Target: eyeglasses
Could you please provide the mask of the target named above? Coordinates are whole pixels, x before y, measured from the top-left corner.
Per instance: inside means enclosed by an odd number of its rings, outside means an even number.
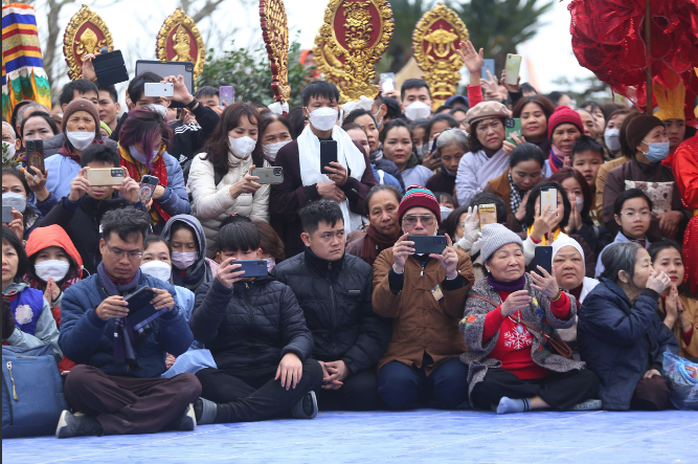
[[[644,210],[639,212],[633,211],[622,212],[621,211],[620,216],[624,216],[628,218],[628,219],[632,219],[639,215],[639,216],[643,221],[651,219],[650,218],[650,212],[646,210]]]
[[[111,248],[105,241],[105,245],[109,251],[111,256],[117,259],[121,259],[126,256],[127,256],[129,260],[133,261],[141,259],[143,254],[140,250],[132,251],[125,251],[117,248],[115,249]]]
[[[465,226],[466,222],[462,222],[458,224],[458,226],[459,228],[464,230],[465,228]]]
[[[436,218],[432,215],[419,215],[421,216],[413,215],[408,215],[403,218],[403,224],[409,226],[415,226],[420,221],[422,225],[427,227],[433,225]]]

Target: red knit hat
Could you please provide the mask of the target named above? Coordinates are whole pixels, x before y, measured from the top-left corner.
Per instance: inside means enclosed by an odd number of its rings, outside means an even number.
[[[435,215],[439,224],[441,223],[440,206],[435,196],[430,190],[418,185],[409,185],[400,203],[398,211],[399,221],[401,222],[404,214],[410,209],[416,207],[423,207],[432,211]]]
[[[581,118],[576,111],[565,105],[556,108],[555,110],[548,120],[548,138],[551,139],[554,129],[561,124],[568,123],[574,124],[579,130],[581,134],[584,134],[583,123]]]

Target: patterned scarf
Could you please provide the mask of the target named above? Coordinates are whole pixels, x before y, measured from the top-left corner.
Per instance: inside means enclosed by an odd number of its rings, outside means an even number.
[[[366,235],[363,240],[360,255],[361,259],[372,266],[379,253],[385,249],[393,246],[399,236],[394,238],[389,238],[378,232],[370,223],[366,230]]]
[[[160,186],[167,187],[168,185],[167,171],[163,156],[165,149],[165,144],[161,145],[158,155],[154,159],[149,170],[147,166],[136,161],[132,158],[128,149],[119,144],[119,149],[121,157],[121,166],[127,168],[130,177],[139,183],[143,175],[149,174],[158,178]],[[162,208],[158,201],[154,200],[152,204],[153,207],[150,212],[154,225],[166,222],[172,217]]]
[[[522,200],[521,193],[516,185],[513,180],[511,172],[508,173],[508,178],[511,192],[510,197],[510,203],[511,213],[514,214],[519,210]]]

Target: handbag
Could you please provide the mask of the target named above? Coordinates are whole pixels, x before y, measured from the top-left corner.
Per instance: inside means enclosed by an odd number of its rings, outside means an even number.
[[[14,346],[2,346],[2,438],[49,435],[54,433],[62,411],[69,408],[63,392],[63,385],[50,343],[39,347],[29,348],[22,348]]]
[[[569,359],[573,359],[573,353],[570,347],[556,334],[549,334],[529,323],[523,320],[518,321],[514,321],[514,319],[509,316],[512,321],[522,324],[530,331],[540,334],[548,344],[550,351],[554,353]],[[496,308],[500,305],[485,297],[478,295],[469,295],[469,298],[477,298],[488,302]]]

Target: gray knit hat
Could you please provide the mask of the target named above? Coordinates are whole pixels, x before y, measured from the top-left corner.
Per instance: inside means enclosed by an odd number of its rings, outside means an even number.
[[[485,225],[482,230],[481,247],[480,255],[482,263],[485,263],[493,253],[503,246],[512,243],[516,243],[521,246],[523,246],[522,239],[515,233],[503,225],[501,224],[496,223]]]

